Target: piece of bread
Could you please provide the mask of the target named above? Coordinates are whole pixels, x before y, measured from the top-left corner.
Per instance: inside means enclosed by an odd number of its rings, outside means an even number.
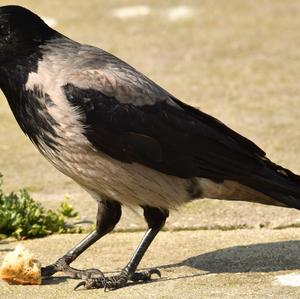
[[[36,285],[41,284],[41,263],[36,259],[34,259],[32,254],[22,245],[18,245],[15,250],[7,254],[4,259],[2,266],[0,270],[0,278],[7,282],[11,284],[29,284]]]

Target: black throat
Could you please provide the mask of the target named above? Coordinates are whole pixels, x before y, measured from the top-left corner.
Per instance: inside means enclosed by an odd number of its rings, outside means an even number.
[[[18,56],[14,59],[6,62],[0,66],[0,87],[6,97],[17,122],[22,130],[31,140],[35,144],[41,149],[41,143],[53,149],[56,149],[56,143],[54,140],[57,136],[54,127],[58,125],[50,114],[47,108],[47,105],[52,102],[48,94],[45,94],[41,86],[36,86],[31,90],[25,90],[26,83],[31,72],[38,72],[38,62],[43,59],[39,45],[36,45],[24,51],[23,55]]]

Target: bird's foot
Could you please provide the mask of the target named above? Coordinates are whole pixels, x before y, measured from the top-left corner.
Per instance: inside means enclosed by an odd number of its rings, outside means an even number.
[[[42,267],[41,272],[43,278],[46,278],[51,276],[57,272],[62,272],[66,274],[68,276],[75,279],[88,279],[93,277],[98,278],[104,277],[103,273],[100,270],[96,269],[91,269],[81,270],[70,267],[66,260],[62,258],[60,258],[53,264],[49,265],[45,267]]]
[[[81,282],[74,288],[75,290],[82,286],[85,289],[104,288],[104,291],[117,289],[123,287],[127,285],[129,281],[134,282],[146,282],[151,280],[153,273],[161,277],[161,272],[157,269],[150,269],[145,271],[139,272],[129,273],[128,271],[124,270],[118,275],[107,277],[97,277],[89,278]]]

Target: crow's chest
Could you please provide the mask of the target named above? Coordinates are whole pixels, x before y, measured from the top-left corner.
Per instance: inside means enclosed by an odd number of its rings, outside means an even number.
[[[21,129],[30,139],[39,150],[49,161],[54,162],[59,159],[62,159],[64,155],[70,147],[78,148],[79,143],[87,143],[83,140],[83,126],[78,113],[65,101],[63,93],[61,93],[60,88],[48,88],[40,84],[34,84],[30,86],[21,87],[22,92],[8,94],[7,98],[12,111]]]
[[[52,149],[55,149],[59,138],[57,129],[61,126],[60,125],[51,112],[51,108],[55,105],[48,94],[43,92],[37,88],[34,88],[34,90],[29,90],[23,95],[24,99],[20,100],[21,104],[18,108],[17,106],[13,111],[18,122],[20,126],[23,131],[31,140],[38,148],[42,143],[43,144]]]

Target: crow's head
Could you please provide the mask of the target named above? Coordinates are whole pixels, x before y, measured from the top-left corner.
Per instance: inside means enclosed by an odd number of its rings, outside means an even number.
[[[27,9],[19,6],[9,5],[11,6],[4,6],[0,7],[0,64],[7,63],[21,55],[28,55],[28,51],[31,51],[35,48],[43,43],[56,33],[54,30],[47,26],[41,18]]]

